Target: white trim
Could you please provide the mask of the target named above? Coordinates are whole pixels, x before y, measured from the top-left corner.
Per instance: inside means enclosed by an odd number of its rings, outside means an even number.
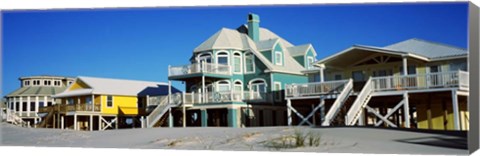
[[[311,56],[306,56],[306,60],[305,61],[306,67],[304,68],[308,69],[312,69],[313,68],[315,63],[315,59]],[[311,65],[309,62],[310,58],[312,60]]]
[[[213,54],[212,52],[208,51],[209,52],[204,52],[198,53],[195,57],[195,61],[196,59],[197,63],[200,63],[200,56],[206,54],[210,55],[210,58],[212,62]]]
[[[233,88],[232,86],[232,91],[236,91],[235,88],[236,86],[240,86],[240,91],[241,99],[245,98],[244,97],[244,89],[243,82],[241,80],[237,79],[232,83]],[[241,83],[239,85],[235,83],[239,82]]]
[[[234,51],[232,54],[232,59],[233,61],[231,63],[233,68],[232,72],[235,74],[242,74],[243,72],[243,61],[244,63],[242,53],[239,51]],[[235,72],[235,58],[238,57],[240,58],[240,70],[239,72]],[[236,54],[239,54],[239,56],[234,55]]]
[[[245,68],[244,73],[246,74],[250,74],[255,73],[256,68],[255,59],[256,56],[255,55],[253,52],[246,52],[244,56],[244,63],[245,67],[244,70]],[[247,54],[250,54],[252,57],[252,65],[253,71],[247,71],[247,62],[246,64],[247,60],[246,62],[247,56],[246,58]]]
[[[274,54],[275,58],[274,59],[275,65],[283,65],[283,57],[284,59],[283,54],[281,51],[275,51]],[[277,61],[277,56],[278,58],[277,54],[281,55],[280,56],[280,62]]]

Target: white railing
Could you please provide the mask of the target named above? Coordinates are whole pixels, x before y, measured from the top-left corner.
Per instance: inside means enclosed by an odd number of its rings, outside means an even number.
[[[325,119],[322,124],[322,126],[329,126],[331,121],[332,121],[338,112],[341,108],[344,103],[349,96],[349,93],[352,91],[353,87],[353,81],[354,80],[350,79],[345,86],[333,104],[330,108],[325,117]]]
[[[238,91],[219,91],[217,92],[208,92],[205,94],[192,92],[190,93],[177,93],[172,95],[172,97],[177,97],[176,98],[172,98],[172,102],[176,104],[198,104],[206,103],[229,102],[243,102],[247,101],[252,102],[267,102],[272,100],[272,94],[270,93],[264,93],[245,91],[242,92]]]
[[[222,64],[202,63],[196,63],[192,64],[177,66],[170,66],[169,69],[169,75],[167,76],[176,76],[192,74],[201,73],[219,74],[224,75],[231,75],[231,66]]]
[[[27,122],[24,122],[22,118],[18,116],[15,112],[9,109],[6,110],[7,118],[7,122],[9,122],[13,124],[23,126],[27,126],[26,123]]]
[[[333,90],[334,91],[338,91],[339,92],[344,89],[342,87],[350,80],[340,80],[336,81],[316,82],[312,83],[292,84],[288,84],[286,85],[285,94],[286,97],[291,97],[310,96],[326,94],[331,94]]]
[[[459,87],[462,89],[468,90],[468,72],[458,71],[454,71],[452,72],[448,72],[434,73],[414,75],[398,76],[372,77],[372,83],[374,91],[382,91],[403,90],[426,89],[433,88],[444,88]]]
[[[361,112],[361,110],[368,102],[370,98],[370,94],[373,92],[372,81],[373,83],[372,78],[369,78],[360,92],[357,96],[357,97],[347,113],[345,123],[347,125],[354,125],[359,116]]]

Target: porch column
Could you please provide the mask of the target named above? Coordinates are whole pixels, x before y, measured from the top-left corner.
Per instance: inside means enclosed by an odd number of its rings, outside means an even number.
[[[31,101],[31,97],[29,96],[27,96],[27,116],[30,116],[31,104],[30,105]]]
[[[208,117],[207,110],[205,109],[201,109],[201,126],[203,127],[207,127],[208,125],[207,120],[208,122]]]
[[[19,105],[19,115],[21,116],[23,112],[23,98],[24,97],[20,96]]]
[[[361,126],[365,126],[365,113],[364,109],[361,109],[360,116],[358,120],[358,125]]]
[[[404,92],[403,97],[405,102],[404,103],[404,112],[403,110],[404,120],[405,126],[406,128],[410,128],[410,118],[409,114],[410,116],[409,109],[409,99],[408,92]]]
[[[100,132],[103,128],[102,127],[102,118],[100,114],[98,117],[98,129]]]
[[[92,94],[91,101],[91,108],[93,113],[95,110],[95,104],[94,100],[95,102],[94,98],[94,94]]]
[[[230,127],[236,128],[238,127],[237,120],[238,122],[237,113],[237,109],[235,108],[228,108],[227,120],[229,128]]]
[[[206,96],[205,90],[206,92],[205,85],[205,76],[202,76],[202,98],[201,103],[206,103],[206,98],[205,100]]]
[[[172,108],[169,108],[169,112],[168,121],[169,126],[171,129],[174,125],[173,124],[174,119],[173,121],[172,110]]]
[[[17,97],[13,97],[13,111],[11,112],[16,112],[17,104]]]
[[[73,121],[74,125],[74,130],[77,130],[77,116],[78,115],[74,114],[74,123]]]
[[[93,131],[93,115],[90,115],[89,127],[90,131]]]
[[[316,124],[316,119],[315,115],[316,111],[315,110],[314,112],[315,108],[314,104],[311,105],[313,116],[312,118],[314,127]]]
[[[454,128],[456,130],[460,130],[460,124],[459,115],[458,98],[457,92],[456,90],[452,90],[452,98],[453,112]]]
[[[407,56],[406,55],[402,55],[403,69],[403,74],[404,76],[408,75],[408,71],[407,60]]]
[[[319,75],[320,73],[320,82],[324,82],[324,73],[325,65],[324,64],[320,64],[319,66],[320,70]]]
[[[38,112],[39,106],[39,98],[37,95],[35,98],[35,109],[34,107],[35,116],[37,116],[36,113]]]
[[[44,107],[48,105],[48,97],[46,96],[44,96],[44,101],[43,99],[44,104],[43,108]],[[53,103],[52,104],[53,106]],[[38,110],[37,109],[37,111],[38,111]]]
[[[292,118],[291,113],[292,115],[291,104],[291,100],[289,99],[287,99],[287,112],[288,122],[288,126],[291,126],[292,124]]]
[[[171,82],[169,79],[168,86],[168,101],[170,105],[172,103],[171,99],[172,101],[171,96],[172,92],[171,91]]]

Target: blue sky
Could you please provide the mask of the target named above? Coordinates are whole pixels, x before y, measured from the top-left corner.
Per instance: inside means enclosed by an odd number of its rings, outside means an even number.
[[[193,49],[223,27],[234,28],[246,23],[247,13],[252,12],[258,14],[261,20],[260,26],[267,28],[296,45],[310,43],[314,45],[320,59],[356,44],[383,46],[411,38],[418,38],[465,48],[467,47],[467,24],[468,2],[452,3],[381,4],[355,5],[321,5],[226,7],[202,7],[114,9],[53,10],[31,11],[2,11],[3,72],[2,95],[8,94],[20,86],[18,78],[22,76],[40,75],[87,76],[157,81],[167,82],[168,65],[187,65]],[[183,90],[183,85],[177,82],[173,85]]]

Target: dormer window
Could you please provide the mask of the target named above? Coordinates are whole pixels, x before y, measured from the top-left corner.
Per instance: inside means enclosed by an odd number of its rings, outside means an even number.
[[[278,65],[283,65],[283,56],[282,52],[278,51],[276,51],[275,54],[275,64]]]
[[[307,62],[306,67],[308,69],[312,69],[313,67],[314,62],[314,58],[312,57],[307,57],[307,61],[306,64]]]
[[[46,86],[50,86],[51,85],[51,81],[49,80],[44,80],[44,85]]]
[[[24,86],[29,86],[30,85],[30,81],[29,80],[25,80],[24,82]]]

